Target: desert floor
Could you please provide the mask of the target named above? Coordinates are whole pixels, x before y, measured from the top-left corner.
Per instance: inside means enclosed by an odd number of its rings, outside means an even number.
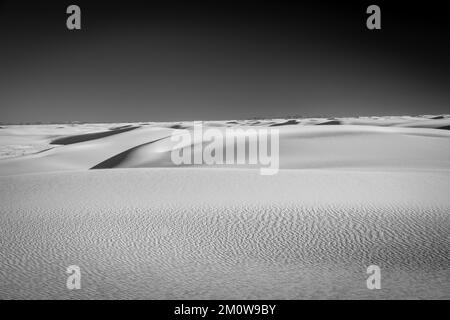
[[[174,132],[193,129],[190,122],[162,123],[82,124],[0,126],[0,299],[308,299],[315,298],[362,299],[450,299],[450,116],[445,116],[287,119],[205,122],[203,126],[220,130],[228,128],[277,128],[280,133],[280,172],[271,176],[262,176],[257,168],[249,166],[176,166],[169,160],[173,144],[170,137]],[[66,289],[66,267],[77,264],[81,269],[81,290]],[[381,269],[381,290],[368,290],[366,285],[368,265],[378,265]]]

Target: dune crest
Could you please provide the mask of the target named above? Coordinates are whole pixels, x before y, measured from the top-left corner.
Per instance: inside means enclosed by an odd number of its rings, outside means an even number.
[[[370,125],[348,124],[350,120],[340,119],[340,124],[327,125],[331,120],[321,121],[317,119],[310,119],[311,125],[303,124],[298,120],[281,120],[276,123],[280,136],[280,145],[279,164],[281,169],[342,168],[361,170],[372,169],[450,169],[450,132],[446,130],[439,130],[449,119],[431,119],[425,118],[419,121],[415,118],[405,120],[401,123],[395,118],[395,124],[381,125]],[[181,130],[193,130],[192,123],[181,122],[176,124],[129,125],[115,126],[106,131],[97,126],[97,132],[64,136],[49,140],[49,144],[40,144],[33,153],[26,156],[0,160],[0,176],[29,173],[114,168],[177,167],[171,160],[171,152],[175,144],[169,137]],[[219,130],[224,134],[229,126],[245,129],[252,128],[253,124],[240,124],[236,121],[230,121],[220,126],[215,122],[205,122],[203,127]],[[29,138],[16,134],[11,138],[25,140]],[[255,167],[249,166],[223,165],[218,167]],[[44,138],[40,136],[37,140],[43,143]],[[258,128],[264,128],[264,124],[258,123]],[[270,124],[266,127],[274,127],[276,124]],[[8,150],[9,146],[5,146],[3,150]],[[374,122],[383,121],[375,118]],[[59,136],[64,132],[58,131]]]

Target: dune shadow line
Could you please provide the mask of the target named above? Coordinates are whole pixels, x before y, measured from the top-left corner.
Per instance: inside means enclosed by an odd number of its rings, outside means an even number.
[[[300,123],[296,120],[289,120],[281,123],[279,123],[271,124],[270,127],[282,126],[291,125],[295,125]]]
[[[98,139],[117,134],[133,130],[137,128],[139,128],[139,126],[136,126],[132,127],[125,127],[123,128],[106,131],[94,133],[90,133],[70,136],[59,138],[54,140],[49,144],[56,145],[54,144],[61,145],[66,145]]]
[[[90,170],[97,169],[108,169],[116,167],[121,163],[128,157],[130,153],[139,148],[146,145],[149,145],[167,138],[171,136],[165,136],[167,137],[160,138],[134,147],[120,153],[103,161],[96,165],[90,168]]]

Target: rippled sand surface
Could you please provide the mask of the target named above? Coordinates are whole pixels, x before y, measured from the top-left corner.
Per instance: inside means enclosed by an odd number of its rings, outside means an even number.
[[[323,298],[412,299],[450,299],[450,172],[446,170],[387,171],[339,170],[282,170],[275,176],[259,176],[258,170],[230,169],[159,168],[155,169],[120,169],[36,174],[0,177],[0,298],[59,299],[135,298],[158,299],[295,299]],[[81,290],[66,290],[66,267],[77,264],[81,269]],[[372,264],[380,266],[382,290],[366,289],[366,267]]]

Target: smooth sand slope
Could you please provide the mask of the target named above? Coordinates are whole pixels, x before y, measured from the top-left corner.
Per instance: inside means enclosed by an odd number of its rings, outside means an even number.
[[[251,122],[250,121],[204,122],[204,128],[214,128],[225,134],[227,128],[277,128],[280,132],[280,168],[293,169],[318,168],[413,169],[450,169],[450,130],[440,128],[450,124],[450,118],[446,116],[442,119],[403,117],[379,119],[339,119],[339,125],[323,125],[337,120],[320,119],[288,120],[283,119]],[[11,149],[16,146],[16,154],[21,154],[24,146],[36,147],[37,140],[43,151],[37,153],[0,159],[0,176],[57,171],[86,170],[93,168],[102,168],[175,167],[170,155],[177,142],[171,140],[171,134],[183,133],[182,129],[192,130],[192,122],[181,123],[127,124],[80,125],[80,133],[74,134],[74,126],[57,127],[39,126],[26,127],[22,134],[19,127],[0,129],[0,150],[9,150],[10,154],[15,154]],[[7,141],[16,141],[18,138],[23,145],[7,145]],[[191,143],[185,147],[191,148]]]
[[[355,119],[338,119],[339,124],[316,125],[333,119],[290,119],[212,122],[206,125],[223,130],[227,127],[266,127],[276,124],[280,132],[280,172],[272,176],[261,176],[257,168],[216,166],[176,167],[169,159],[173,144],[168,137],[177,130],[190,127],[189,123],[51,126],[9,127],[0,128],[0,148],[10,150],[6,159],[0,161],[0,299],[82,298],[221,299],[374,298],[379,299],[406,298],[450,299],[450,130],[440,129],[449,118],[428,116]],[[66,267],[74,264],[80,266],[82,274],[82,290],[72,291],[66,289]],[[366,289],[366,267],[372,264],[380,266],[382,274],[382,290]],[[53,149],[20,157],[22,147],[38,145]],[[8,137],[18,145],[8,145]]]

